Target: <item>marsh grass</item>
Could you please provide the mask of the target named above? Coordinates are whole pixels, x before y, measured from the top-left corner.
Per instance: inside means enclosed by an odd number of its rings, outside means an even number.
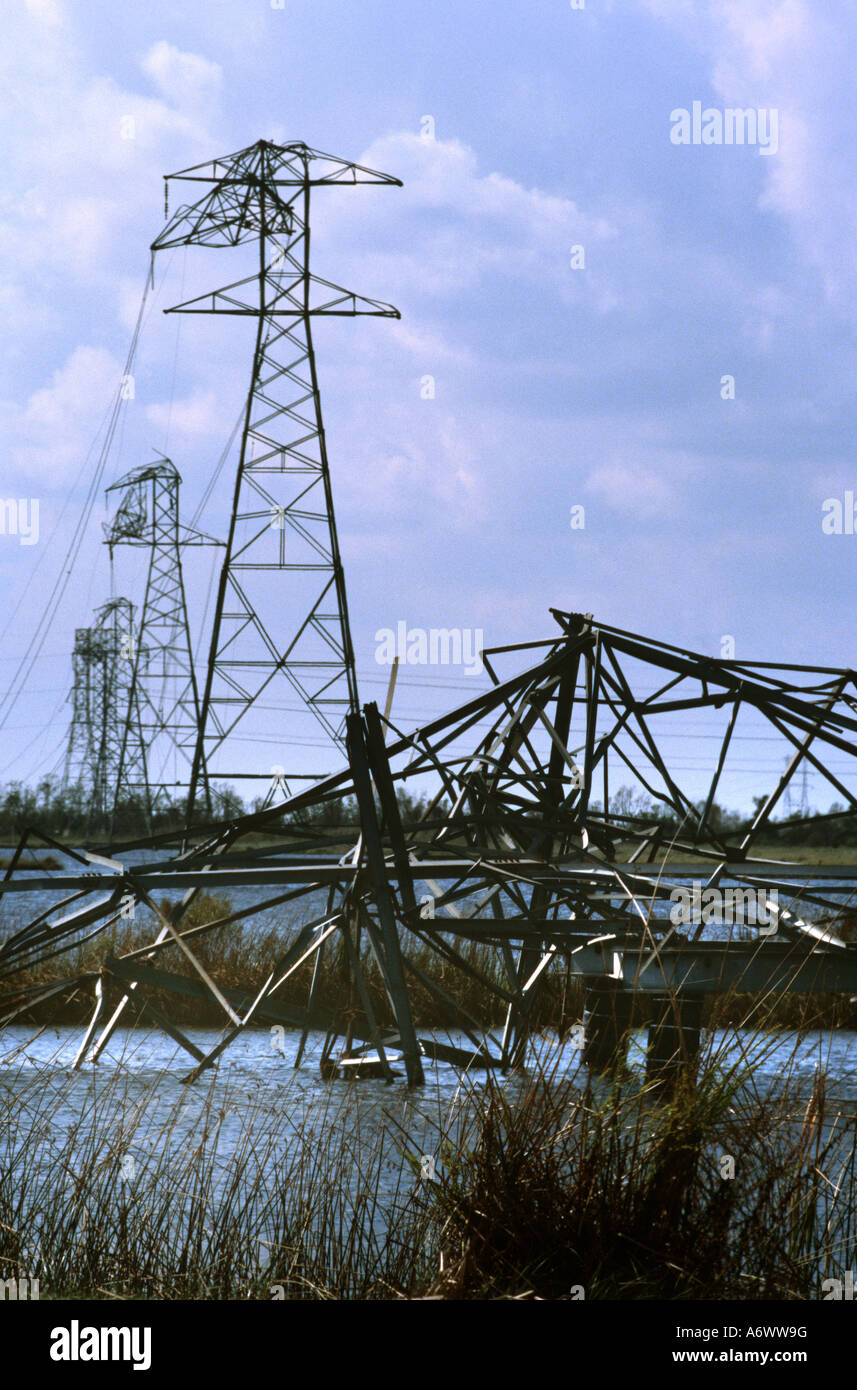
[[[752,1064],[731,1065],[715,1048],[703,1060],[695,1082],[685,1076],[674,1089],[625,1077],[579,1087],[565,1073],[561,1056],[542,1054],[519,1090],[512,1092],[494,1076],[468,1087],[466,1117],[453,1142],[446,1140],[440,1183],[423,1187],[436,1242],[444,1252],[444,1271],[430,1286],[431,1295],[444,1298],[729,1299],[818,1299],[823,1278],[854,1268],[857,1197],[854,1112],[840,1113],[828,1101],[824,1072],[819,1072],[809,1099],[789,1071],[768,1094],[757,1089]]]
[[[301,1114],[296,1084],[275,1095],[211,1081],[190,1107],[182,1095],[165,1108],[159,1079],[135,1086],[118,1072],[82,1093],[79,1078],[61,1077],[52,1066],[33,1074],[23,1086],[3,1087],[0,1108],[0,1278],[39,1277],[42,1298],[71,1296],[150,1299],[366,1298],[390,1296],[386,1277],[396,1248],[397,1213],[408,1208],[400,1189],[411,1172],[385,1131],[349,1092],[333,1092]]]
[[[462,1077],[451,1105],[436,1095],[334,1082],[304,1091],[297,1077],[275,1089],[212,1078],[187,1091],[166,1075],[145,1080],[128,1071],[70,1076],[53,1064],[37,1070],[7,1067],[0,1090],[0,1277],[39,1277],[43,1298],[264,1299],[552,1298],[621,1299],[819,1299],[821,1279],[855,1267],[855,1107],[836,1106],[822,1068],[809,1092],[798,1081],[796,1052],[775,1083],[760,1084],[759,1065],[779,1041],[758,1035],[747,1037],[743,1053],[709,1037],[696,1076],[682,1075],[672,1087],[627,1070],[594,1079],[570,1062],[569,1049],[538,1041],[524,1073]],[[420,1180],[420,1159],[429,1152],[436,1161],[436,1181]],[[734,1177],[723,1177],[723,1158],[734,1160]]]
[[[0,995],[14,1002],[16,991],[44,987],[73,975],[88,977],[81,986],[30,1008],[23,1017],[30,1022],[84,1022],[91,1012],[93,982],[106,955],[121,956],[149,945],[158,927],[148,915],[139,921],[121,922],[72,951],[19,972],[0,987]],[[214,928],[190,939],[194,954],[219,985],[253,995],[297,933],[298,918],[285,915],[278,924],[262,926],[239,923]],[[703,1021],[706,1026],[742,1026],[750,1019],[753,1027],[801,1029],[820,1028],[857,1028],[857,997],[826,995],[782,995],[775,997],[733,993],[705,1000]],[[506,1005],[490,988],[413,938],[407,943],[407,957],[464,1009],[489,1027],[503,1023]],[[530,1024],[536,1030],[555,1030],[561,1038],[584,1014],[583,986],[561,959],[544,972],[534,1001]],[[349,998],[348,970],[342,943],[333,943],[325,953],[319,974],[317,999],[320,1009],[336,1013]],[[153,1003],[168,1019],[180,1025],[212,1026],[223,1021],[219,1006],[211,999],[187,998],[163,991],[151,991]],[[453,1020],[418,976],[410,973],[409,984],[415,1020],[419,1027],[460,1026],[461,1018]],[[508,982],[494,948],[475,942],[457,944],[463,959],[489,981],[508,989]],[[373,1010],[381,1025],[392,1025],[388,998],[378,967],[364,939],[361,957]],[[184,928],[203,928],[232,911],[229,898],[201,893],[181,922]],[[279,1001],[302,1009],[306,1004],[312,965],[310,961],[278,991]],[[152,963],[164,971],[193,976],[192,970],[177,946],[171,945],[158,952]],[[649,1020],[647,1001],[641,997],[635,1007],[635,1022],[640,1027]]]

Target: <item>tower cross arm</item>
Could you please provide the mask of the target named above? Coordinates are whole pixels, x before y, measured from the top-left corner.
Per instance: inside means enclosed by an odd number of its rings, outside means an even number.
[[[402,187],[401,180],[391,175],[312,148],[302,142],[279,144],[261,140],[246,149],[167,175],[167,180],[216,183],[228,186],[258,182],[263,170],[266,183],[283,186],[376,184]]]

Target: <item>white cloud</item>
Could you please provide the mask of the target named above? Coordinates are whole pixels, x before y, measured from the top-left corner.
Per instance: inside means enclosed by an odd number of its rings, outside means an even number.
[[[33,392],[22,406],[6,402],[2,414],[2,429],[13,476],[41,486],[49,492],[64,485],[80,468],[114,398],[123,372],[119,364],[105,349],[82,345],[74,349],[64,364],[54,372],[48,385]]]
[[[33,18],[51,27],[60,26],[64,21],[65,15],[61,0],[26,0],[26,9]]]
[[[160,42],[150,49],[141,66],[162,95],[156,97],[130,87],[88,70],[69,23],[60,23],[62,11],[47,0],[31,1],[9,21],[6,47],[0,55],[0,98],[15,139],[7,145],[7,191],[0,204],[0,255],[22,273],[39,272],[34,294],[41,294],[45,268],[91,287],[115,283],[119,264],[127,274],[135,247],[141,262],[160,215],[162,179],[165,170],[211,155],[210,127],[219,94],[220,67],[203,57]]]
[[[643,7],[656,18],[676,23],[680,21],[688,21],[699,22],[701,9],[700,0],[642,0]]]
[[[742,81],[745,74],[755,81],[775,80],[779,73],[817,37],[816,15],[811,15],[804,0],[762,0],[749,8],[743,0],[713,0],[711,9],[714,25],[734,43],[734,53],[725,52],[719,59],[720,66],[715,81],[729,86],[730,57],[737,60],[737,77]]]
[[[661,475],[638,466],[633,468],[622,464],[604,464],[596,467],[589,476],[584,486],[586,492],[599,497],[616,510],[630,512],[644,519],[654,518],[662,513],[664,508],[675,506],[675,497],[672,487]]]
[[[152,46],[143,59],[141,68],[149,76],[166,99],[178,106],[208,101],[218,93],[222,79],[222,69],[220,65],[194,53],[184,52],[163,40]]]
[[[190,439],[201,438],[214,434],[222,434],[226,420],[223,411],[221,399],[212,391],[199,390],[185,399],[173,402],[160,402],[149,405],[146,410],[147,419],[158,428]]]
[[[436,403],[420,402],[415,391],[414,409],[395,407],[385,412],[385,433],[398,439],[402,446],[399,450],[381,448],[376,452],[370,475],[363,472],[348,479],[351,488],[358,487],[361,507],[374,509],[381,515],[414,513],[417,517],[425,515],[425,509],[441,508],[454,530],[466,529],[478,523],[484,512],[484,460],[477,437],[478,429],[473,419],[466,423],[451,413],[434,408]],[[366,422],[366,439],[373,438]]]
[[[614,238],[617,229],[608,218],[583,212],[572,199],[531,188],[497,172],[480,173],[475,151],[458,140],[425,139],[411,132],[400,132],[375,141],[356,162],[402,178],[402,190],[357,189],[328,198],[316,240],[341,244],[359,238],[358,245],[378,243],[377,224],[383,218],[383,244],[396,250],[369,252],[361,258],[370,275],[392,294],[411,289],[442,295],[473,286],[486,274],[503,274],[517,279],[548,276],[569,285],[569,251],[572,244],[592,245]]]
[[[804,0],[698,0],[693,4],[672,0],[639,0],[649,13],[680,30],[703,54],[709,66],[711,86],[723,103],[779,111],[779,147],[776,154],[759,161],[762,178],[761,207],[784,218],[806,263],[818,272],[829,303],[853,316],[857,278],[857,244],[852,233],[857,223],[857,181],[854,174],[853,149],[857,133],[857,119],[853,99],[853,22],[848,8],[840,8],[837,18]],[[693,95],[706,99],[705,91]]]
[[[391,517],[408,529],[439,525],[453,532],[469,531],[483,522],[495,503],[492,492],[503,455],[503,426],[479,404],[460,409],[453,379],[459,369],[450,362],[448,376],[441,370],[436,379],[438,395],[433,399],[422,398],[422,378],[408,362],[403,370],[400,349],[384,339],[388,325],[383,325],[375,343],[347,356],[338,367],[323,366],[326,430],[337,513],[367,534],[389,527]],[[438,364],[429,358],[428,366],[433,372]]]
[[[456,345],[446,340],[441,333],[424,326],[410,324],[403,321],[394,321],[389,327],[389,336],[396,350],[406,350],[423,363],[429,362],[433,364],[440,362],[464,366],[472,362],[473,354],[465,347]]]

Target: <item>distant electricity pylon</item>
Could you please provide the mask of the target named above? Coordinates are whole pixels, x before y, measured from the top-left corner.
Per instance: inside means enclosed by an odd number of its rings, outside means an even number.
[[[809,813],[808,770],[805,762],[801,768],[800,779],[800,790],[793,789],[791,782],[787,785],[784,796],[784,809],[786,816],[797,815],[803,818],[808,817]],[[791,759],[786,757],[786,768],[790,765]]]
[[[131,676],[116,778],[116,798],[127,790],[136,801],[146,804],[150,813],[167,806],[175,786],[187,786],[200,726],[200,703],[195,673],[182,569],[182,552],[185,547],[220,543],[179,522],[180,474],[169,459],[161,458],[147,466],[131,471],[107,489],[107,493],[124,490],[112,523],[103,527],[112,562],[116,545],[147,547],[149,554],[144,600],[139,624],[128,654]],[[207,802],[211,799],[204,760],[199,771]],[[144,749],[144,767],[132,752],[139,743]]]
[[[256,319],[256,341],[225,556],[220,578],[188,798],[189,817],[206,769],[213,776],[212,757],[278,676],[277,686],[299,696],[298,710],[310,710],[335,747],[344,751],[345,716],[358,710],[357,682],[310,325],[314,316],[400,316],[393,306],[358,296],[310,272],[310,192],[312,187],[369,184],[400,185],[400,180],[295,143],[281,146],[262,140],[248,148],[167,177],[209,187],[197,202],[179,207],[152,246],[152,252],[179,246],[233,247],[258,242],[258,270],[246,279],[176,306],[166,312],[236,314]],[[270,572],[277,570],[288,583],[271,586]],[[203,784],[207,808],[211,809],[209,787]]]
[[[808,769],[805,761],[801,771],[801,776],[800,805],[799,812],[802,817],[807,817],[809,813],[808,778]]]
[[[141,731],[138,700],[133,684],[132,653],[136,645],[134,607],[127,598],[115,598],[96,610],[94,625],[76,631],[73,659],[72,716],[64,777],[64,788],[77,787],[88,827],[110,825],[117,803],[132,802],[142,810],[148,827],[151,820],[152,800],[147,778],[146,752]]]

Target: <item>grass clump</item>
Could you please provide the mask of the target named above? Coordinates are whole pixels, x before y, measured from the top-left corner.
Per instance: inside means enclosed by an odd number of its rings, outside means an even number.
[[[857,1206],[854,1106],[835,1105],[821,1070],[808,1093],[796,1071],[762,1085],[759,1064],[778,1044],[758,1039],[737,1066],[732,1048],[709,1046],[694,1080],[645,1081],[634,1070],[599,1080],[569,1066],[569,1050],[540,1044],[524,1073],[462,1077],[453,1103],[376,1084],[306,1083],[284,1072],[225,1082],[215,1073],[187,1090],[171,1074],[141,1078],[130,1069],[69,1075],[55,1068],[7,1070],[0,1085],[0,1278],[38,1277],[43,1297],[166,1299],[590,1299],[818,1299],[822,1280],[855,1267]],[[427,1154],[436,1166],[432,1181],[420,1175]]]
[[[730,1299],[819,1299],[821,1280],[855,1264],[855,1115],[832,1112],[819,1077],[809,1099],[788,1081],[767,1095],[759,1092],[747,1067],[737,1069],[710,1055],[696,1080],[680,1079],[675,1088],[627,1079],[579,1086],[561,1073],[562,1061],[540,1062],[518,1090],[492,1076],[469,1088],[467,1114],[454,1141],[446,1143],[440,1183],[425,1185],[425,1199],[445,1267],[430,1291],[443,1298]]]

